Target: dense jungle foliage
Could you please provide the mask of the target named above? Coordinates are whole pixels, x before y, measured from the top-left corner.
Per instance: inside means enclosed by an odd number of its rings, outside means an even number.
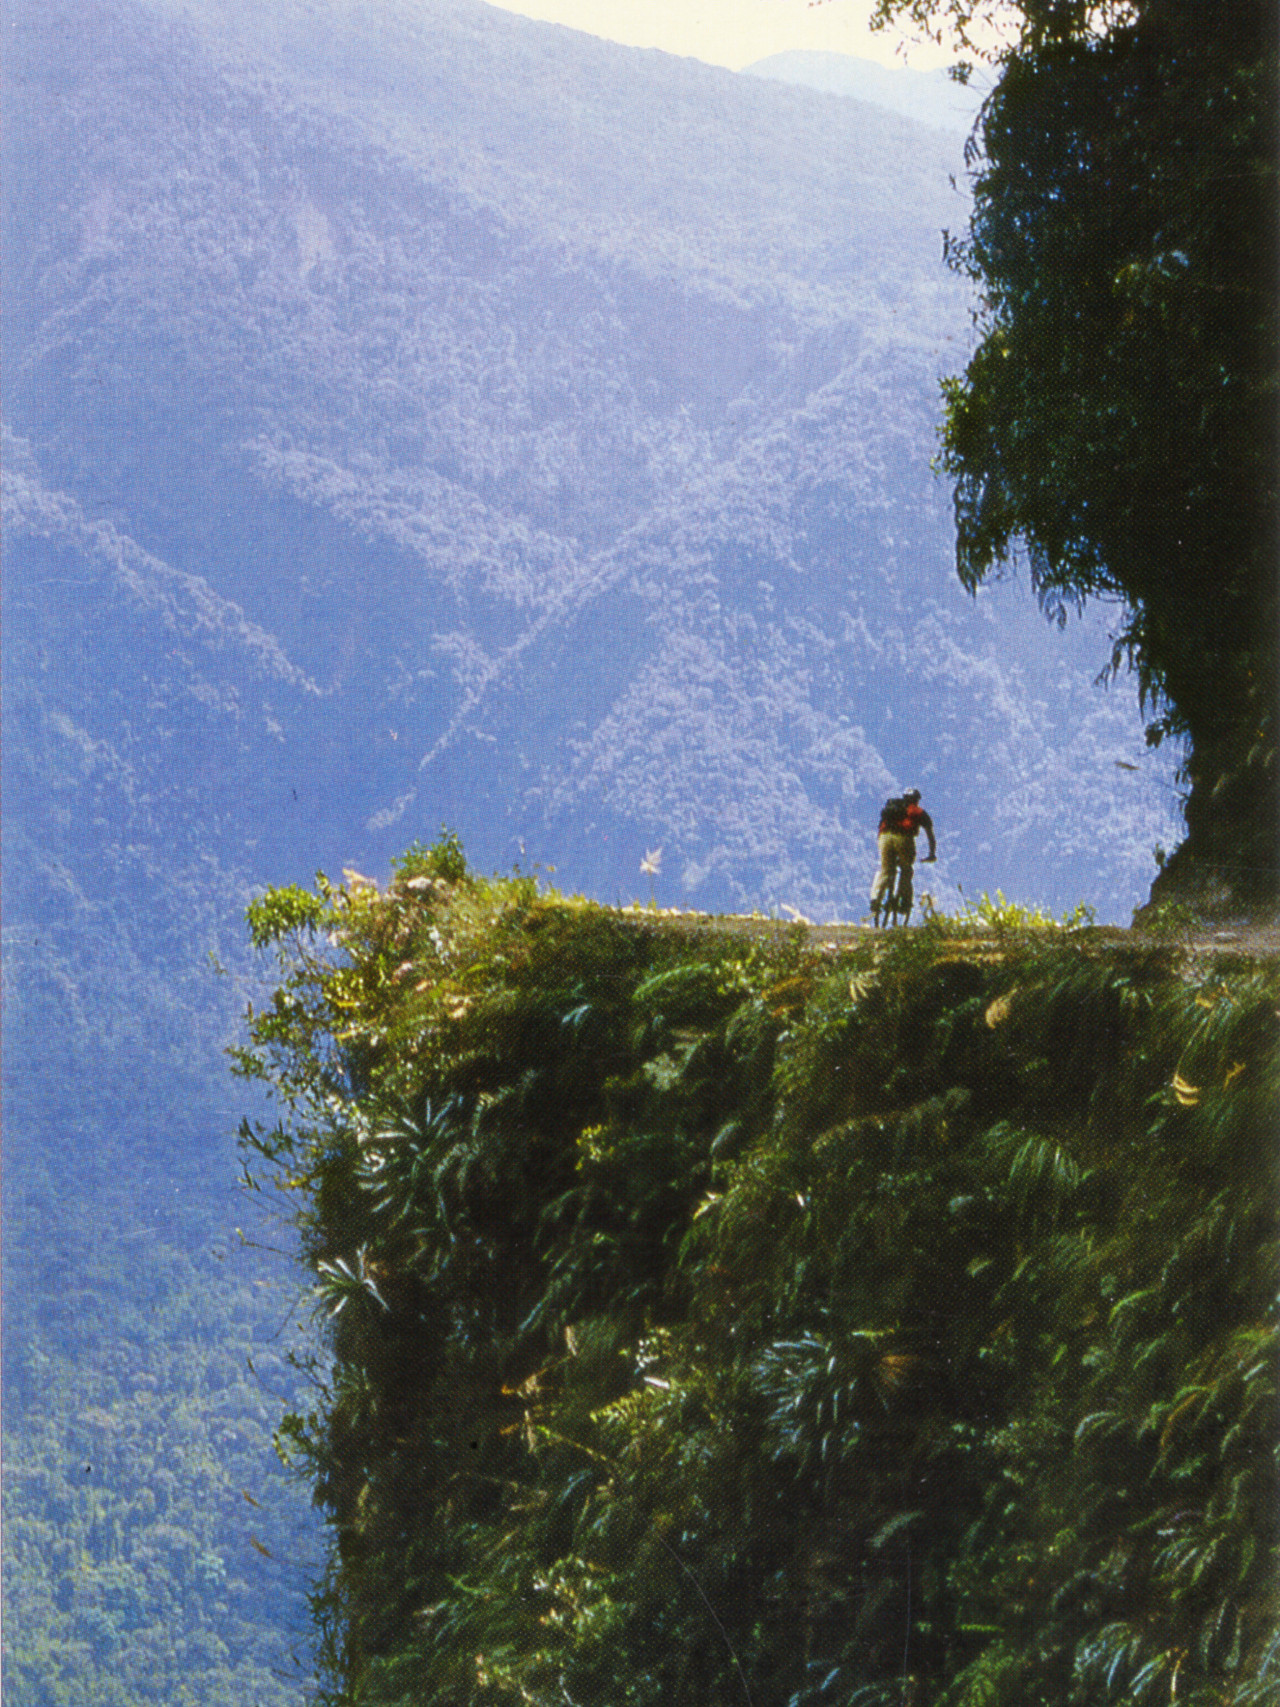
[[[287,1355],[301,1333],[276,1259],[238,1249],[232,1226],[246,1210],[219,1187],[222,1165],[232,1178],[230,1146],[207,1140],[203,1186],[176,1146],[90,1138],[77,1145],[75,1167],[48,1137],[38,1144],[8,1136],[5,1149],[3,1439],[3,1692],[9,1707],[297,1707],[310,1674],[305,1589],[319,1550],[301,1489],[282,1473],[272,1446],[273,1425],[299,1383]]]
[[[1280,13],[1274,0],[1206,6],[1199,0],[1019,0],[1010,8],[973,0],[878,0],[881,22],[904,16],[934,32],[945,22],[972,44],[996,21],[998,79],[970,143],[975,204],[966,237],[951,244],[952,261],[981,289],[980,342],[963,375],[948,382],[943,462],[955,480],[958,571],[972,588],[1024,547],[1043,602],[1052,611],[1097,595],[1121,604],[1112,664],[1130,663],[1152,710],[1148,741],[1175,734],[1188,741],[1187,841],[1161,885],[1273,900],[1280,891],[1277,851],[1277,547],[1280,542],[1278,339]]]
[[[1006,911],[839,943],[801,925],[608,910],[541,891],[533,878],[477,879],[449,836],[403,857],[385,891],[361,879],[271,891],[249,911],[254,942],[280,959],[274,998],[251,1014],[237,1069],[274,1087],[280,1118],[243,1128],[251,1170],[292,1194],[315,1307],[332,1341],[312,1410],[283,1417],[280,1444],[311,1479],[331,1540],[314,1607],[331,1702],[812,1707],[1262,1705],[1280,1692],[1276,1554],[1276,1150],[1278,965],[1063,925],[1017,928]]]

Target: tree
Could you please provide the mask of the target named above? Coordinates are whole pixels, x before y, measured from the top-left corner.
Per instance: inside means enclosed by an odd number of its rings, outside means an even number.
[[[1001,74],[969,145],[975,199],[968,235],[947,242],[951,262],[980,286],[979,344],[964,374],[947,382],[942,464],[955,481],[958,574],[971,591],[1024,553],[1041,603],[1059,619],[1090,596],[1114,600],[1120,613],[1109,670],[1133,666],[1150,714],[1147,741],[1184,740],[1187,836],[1152,893],[1183,892],[1211,901],[1275,898],[1278,883],[1275,724],[1277,682],[1277,24],[1274,0],[1207,6],[1200,0],[1135,0],[1124,6],[1021,0],[1015,41],[993,53]],[[968,49],[997,10],[959,0],[879,0],[879,21],[909,20],[937,37],[948,25]]]

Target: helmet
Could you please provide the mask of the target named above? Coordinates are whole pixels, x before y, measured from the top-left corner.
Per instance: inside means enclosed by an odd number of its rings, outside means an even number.
[[[916,802],[920,800],[921,796],[921,790],[914,788],[905,791],[903,798],[909,801]]]

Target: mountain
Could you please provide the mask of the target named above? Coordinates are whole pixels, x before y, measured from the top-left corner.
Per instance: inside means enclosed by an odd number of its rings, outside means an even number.
[[[37,1160],[56,1183],[51,1215],[93,1214],[91,1155],[129,1186],[143,1228],[158,1190],[183,1194],[235,1172],[231,1131],[250,1103],[222,1059],[261,977],[244,944],[243,907],[255,890],[353,866],[381,878],[399,849],[450,824],[479,869],[555,866],[560,887],[623,902],[647,890],[639,860],[661,847],[660,904],[861,915],[882,797],[916,781],[939,827],[938,904],[997,888],[1060,911],[1085,898],[1104,919],[1126,919],[1151,878],[1151,845],[1177,835],[1166,758],[1144,756],[1133,692],[1091,682],[1109,655],[1105,614],[1054,632],[1016,583],[969,600],[954,582],[948,493],[932,474],[940,376],[964,360],[971,305],[941,261],[941,231],[964,223],[959,138],[858,101],[608,44],[461,0],[192,5],[173,0],[9,0],[3,97],[5,1118],[10,1180]],[[122,1222],[116,1274],[184,1247],[178,1234],[132,1246]],[[44,1285],[23,1218],[9,1284]]]
[[[891,69],[876,62],[840,53],[795,50],[772,55],[744,67],[742,74],[772,79],[866,102],[932,126],[967,133],[972,129],[985,91],[979,83],[961,84],[944,70],[918,71],[903,67]]]
[[[968,331],[965,292],[939,264],[940,231],[965,215],[949,179],[959,145],[872,108],[587,39],[463,3],[383,8],[376,29],[347,7],[16,9],[7,97],[19,150],[6,173],[6,299],[10,578],[19,626],[12,751],[22,809],[21,916],[68,929],[53,855],[116,917],[141,898],[193,920],[178,870],[204,895],[349,859],[383,868],[398,843],[449,819],[482,865],[533,854],[605,898],[634,888],[639,845],[665,845],[671,902],[857,909],[878,797],[913,777],[931,791],[951,881],[1030,888],[1055,906],[1087,894],[1116,916],[1140,896],[1152,835],[1115,797],[1113,761],[1135,743],[1129,702],[1095,695],[1085,675],[1106,659],[1098,636],[1046,634],[1025,599],[970,604],[952,583],[947,495],[930,473],[938,374],[958,364]],[[86,647],[86,623],[100,645],[72,682],[38,662]],[[79,826],[92,789],[110,876]],[[50,817],[53,776],[76,829]]]

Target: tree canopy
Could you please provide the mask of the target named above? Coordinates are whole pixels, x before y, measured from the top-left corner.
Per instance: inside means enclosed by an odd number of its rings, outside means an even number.
[[[996,55],[1001,73],[969,147],[975,200],[968,234],[947,244],[952,262],[980,285],[979,342],[964,374],[947,382],[943,466],[954,477],[958,573],[971,590],[1025,551],[1035,589],[1052,615],[1095,595],[1118,603],[1111,669],[1132,665],[1151,713],[1148,741],[1185,740],[1188,838],[1171,867],[1236,898],[1277,891],[1275,769],[1277,469],[1276,324],[1276,10],[1272,0],[1209,8],[1190,0],[1138,0],[1122,7],[1026,0],[1011,17],[1016,35]],[[909,20],[935,34],[948,25],[967,48],[994,11],[962,0],[880,0],[880,20]]]

